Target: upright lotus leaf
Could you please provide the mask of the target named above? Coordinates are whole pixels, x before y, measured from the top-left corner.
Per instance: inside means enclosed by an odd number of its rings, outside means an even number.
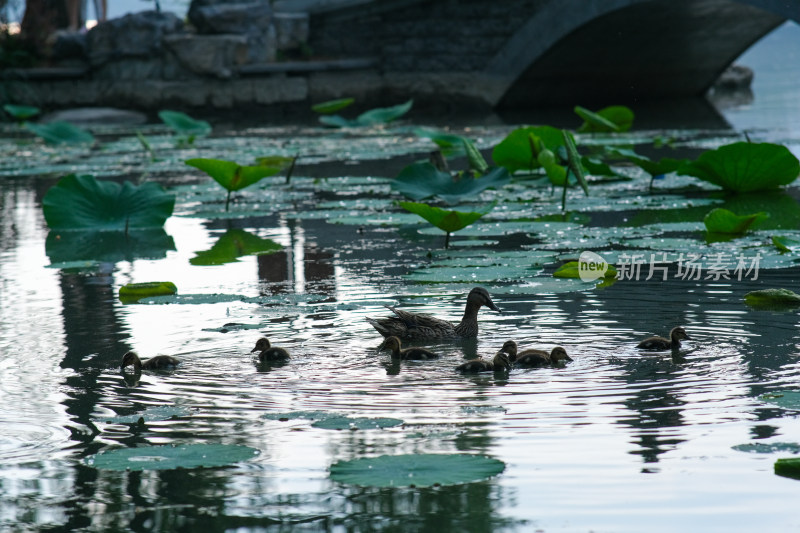
[[[76,144],[93,143],[95,140],[91,133],[68,122],[56,121],[44,124],[26,123],[25,127],[50,144]]]
[[[625,106],[610,106],[594,112],[580,106],[576,106],[573,111],[584,120],[583,124],[579,127],[577,131],[583,133],[612,132],[625,132],[631,129],[634,119],[634,114],[632,110]]]
[[[465,154],[465,138],[461,136],[427,128],[417,128],[413,130],[415,135],[422,138],[427,138],[434,142],[439,148],[445,157],[459,156]]]
[[[800,162],[785,146],[769,143],[758,143],[738,142],[701,153],[697,160],[682,167],[680,173],[694,176],[734,192],[751,192],[774,188],[791,183],[800,175]]]
[[[384,456],[338,461],[330,466],[330,477],[336,482],[361,486],[384,487],[423,487],[459,484],[480,481],[502,473],[506,465],[500,460],[478,455],[462,454],[410,454],[408,455]]]
[[[38,107],[22,105],[6,104],[3,107],[4,111],[18,121],[25,121],[39,114],[40,110]]]
[[[338,115],[324,115],[319,117],[319,121],[325,125],[336,127],[354,127],[369,126],[388,123],[394,121],[408,112],[413,105],[413,100],[410,100],[405,103],[389,107],[372,109],[363,113],[356,118],[352,120],[344,118]]]
[[[800,480],[800,458],[781,458],[776,460],[774,467],[774,473],[777,475],[794,479]]]
[[[86,230],[125,231],[138,228],[161,228],[173,211],[175,199],[174,195],[167,193],[161,185],[153,182],[146,182],[138,186],[126,181],[122,185],[112,181],[100,181],[89,175],[79,175],[71,174],[64,177],[45,194],[42,202],[45,219],[49,227],[54,230]]]
[[[226,211],[228,210],[231,193],[254,184],[266,177],[274,175],[280,172],[283,168],[260,165],[243,166],[232,161],[204,158],[185,159],[185,164],[199,169],[206,173],[227,190]]]
[[[449,248],[449,242],[450,234],[468,226],[489,212],[494,208],[495,203],[490,204],[479,211],[471,212],[463,212],[451,210],[446,210],[423,203],[409,202],[399,202],[399,205],[408,211],[418,215],[438,228],[446,232],[445,248]]]
[[[575,142],[571,134],[567,130],[562,130],[562,136],[567,154],[567,163],[569,168],[572,172],[586,195],[589,196],[589,191],[588,184],[585,177],[585,172],[581,163],[581,157],[579,156]]]
[[[197,252],[196,256],[190,259],[191,265],[203,266],[218,265],[233,262],[242,256],[275,252],[284,248],[270,239],[264,239],[241,229],[228,229],[209,250]]]
[[[287,169],[286,178],[286,183],[290,182],[296,162],[299,157],[299,154],[293,157],[285,156],[278,156],[275,155],[271,156],[256,157],[256,163],[261,166],[275,169],[277,173]]]
[[[790,309],[800,307],[800,295],[788,289],[763,289],[765,290],[752,291],[746,294],[744,299],[746,304],[755,308],[770,309]],[[800,397],[800,393],[795,392],[786,394],[794,394],[796,399]],[[799,401],[796,405],[800,405]]]
[[[713,233],[734,234],[739,235],[744,233],[752,226],[762,220],[766,219],[769,215],[763,212],[747,215],[738,215],[724,208],[716,208],[711,211],[705,216],[704,221],[705,226],[708,232]]]
[[[355,102],[355,98],[349,97],[351,98],[344,98],[326,101],[313,105],[311,109],[315,112],[322,114],[332,114],[349,106]]]
[[[391,187],[407,197],[415,201],[433,197],[438,197],[450,204],[455,203],[465,198],[474,196],[488,188],[499,188],[510,182],[510,176],[504,168],[492,168],[483,176],[477,179],[470,175],[465,174],[456,179],[448,173],[437,169],[430,163],[424,162],[410,165],[404,168],[392,182]]]
[[[87,465],[99,469],[126,471],[163,470],[182,468],[187,469],[205,467],[215,467],[228,465],[249,460],[259,454],[258,450],[247,446],[239,445],[213,444],[189,444],[181,445],[144,446],[133,448],[120,448],[108,450],[88,457],[84,460]]]
[[[790,237],[780,236],[773,235],[771,239],[773,243],[778,250],[783,253],[796,251],[800,249],[800,240],[791,238]]]
[[[163,110],[158,113],[159,118],[174,131],[179,134],[193,137],[207,135],[212,132],[212,127],[207,121],[195,119],[184,113],[175,111]]]
[[[467,139],[463,139],[462,141],[466,153],[470,168],[475,171],[480,175],[484,174],[489,170],[489,166],[482,154],[480,152],[471,140]]]
[[[504,167],[511,173],[521,170],[533,170],[540,167],[531,140],[532,135],[534,140],[540,139],[543,146],[556,154],[559,148],[564,145],[563,137],[560,129],[549,126],[536,126],[515,129],[511,132],[493,149],[492,158],[495,164]]]

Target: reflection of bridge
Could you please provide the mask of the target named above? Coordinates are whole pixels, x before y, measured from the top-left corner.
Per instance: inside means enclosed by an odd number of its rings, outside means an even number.
[[[381,71],[378,78],[353,80],[353,85],[370,85],[376,93],[450,98],[487,103],[492,106],[565,102],[633,102],[645,98],[701,95],[716,79],[720,73],[748,47],[788,18],[800,22],[800,0],[504,0],[496,3],[479,0],[302,0],[293,3],[311,11],[311,49],[343,57],[376,56]]]

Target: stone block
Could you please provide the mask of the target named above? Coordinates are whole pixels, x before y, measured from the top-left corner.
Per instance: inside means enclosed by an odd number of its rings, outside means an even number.
[[[200,75],[209,75],[224,79],[232,78],[237,66],[247,62],[248,56],[248,42],[246,37],[241,35],[204,35],[179,34],[168,36],[164,39],[165,47],[173,53],[180,64],[193,73]]]
[[[272,23],[272,9],[266,1],[255,1],[253,2],[229,3],[221,3],[199,6],[195,3],[190,7],[189,19],[200,34],[226,34],[235,33],[248,35],[252,33],[263,31]]]
[[[99,80],[132,80],[137,81],[163,78],[164,62],[161,57],[157,57],[151,59],[139,58],[121,58],[117,60],[107,62],[93,70],[93,78]]]
[[[288,102],[296,102],[305,101],[308,97],[308,83],[306,78],[298,77],[273,76],[268,78],[261,78],[252,80],[253,102],[265,105]]]
[[[162,41],[164,36],[183,31],[184,27],[183,22],[175,14],[167,12],[146,11],[141,13],[130,14],[98,24],[88,32],[88,55],[90,64],[95,68],[113,60],[132,57],[159,57],[162,53]]]
[[[309,17],[307,13],[275,13],[273,17],[273,22],[276,32],[276,45],[278,50],[283,51],[296,49],[305,44],[309,38]]]

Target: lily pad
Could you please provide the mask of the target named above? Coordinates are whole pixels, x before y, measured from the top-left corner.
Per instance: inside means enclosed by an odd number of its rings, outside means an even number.
[[[204,467],[219,467],[249,460],[258,455],[258,450],[247,446],[239,445],[211,444],[190,444],[184,445],[145,446],[134,448],[119,448],[106,451],[87,457],[84,461],[87,465],[100,469],[125,471],[166,470],[181,468],[186,469]]]
[[[342,430],[347,429],[357,429],[361,430],[372,429],[379,429],[398,426],[403,424],[403,420],[391,418],[377,418],[337,416],[330,416],[313,422],[312,427],[324,429]]]
[[[791,183],[800,175],[800,162],[785,146],[769,143],[754,143],[740,142],[722,146],[715,150],[707,151],[700,155],[697,160],[682,167],[681,172],[701,179],[735,192],[749,192],[774,188]]]
[[[16,120],[21,121],[27,120],[39,114],[40,110],[38,107],[22,105],[6,104],[3,105],[3,109]]]
[[[463,155],[465,152],[465,138],[461,136],[427,128],[417,128],[412,131],[421,138],[427,138],[434,142],[440,149],[445,156],[450,156]]]
[[[228,229],[209,250],[197,252],[196,256],[190,259],[190,264],[201,266],[219,265],[236,261],[239,257],[248,255],[270,253],[284,248],[273,240],[259,237],[241,229]]]
[[[291,412],[269,413],[263,415],[263,418],[271,420],[285,420],[302,419],[319,420],[331,417],[331,413],[323,411],[293,411]]]
[[[159,118],[169,127],[179,134],[189,136],[202,136],[207,135],[212,131],[212,127],[207,121],[195,119],[184,113],[175,111],[163,110],[158,113]]]
[[[55,121],[50,123],[42,124],[26,123],[25,127],[38,136],[42,138],[49,144],[76,144],[93,143],[95,140],[92,134],[68,122]]]
[[[440,171],[428,162],[411,164],[404,168],[391,183],[391,187],[412,200],[417,201],[433,197],[440,198],[449,204],[456,203],[467,197],[475,196],[488,188],[500,188],[510,182],[510,176],[506,169],[497,167],[490,170],[478,179],[468,174],[456,179],[448,173]]]
[[[800,240],[784,236],[772,236],[771,239],[776,248],[782,252],[790,252],[800,250]]]
[[[148,407],[142,412],[129,415],[119,415],[111,417],[103,418],[103,421],[109,423],[137,423],[140,421],[156,421],[167,420],[176,417],[191,415],[191,410],[187,408],[171,405],[164,405],[162,406],[154,406]]]
[[[119,290],[119,299],[124,303],[134,303],[141,299],[146,297],[166,295],[173,295],[177,293],[177,288],[175,284],[168,281],[162,282],[153,282],[131,283],[121,286]]]
[[[750,227],[769,217],[767,213],[763,212],[747,215],[738,215],[724,208],[715,208],[706,215],[704,219],[704,223],[708,232],[713,233],[733,234],[737,235],[745,233]]]
[[[135,228],[157,228],[163,226],[166,220],[173,212],[175,197],[165,191],[161,185],[153,182],[146,182],[138,186],[126,181],[123,185],[109,181],[100,181],[89,175],[79,175],[71,174],[64,177],[45,194],[42,203],[45,218],[50,229],[70,230],[87,229],[110,231],[124,231]]]
[[[355,98],[350,97],[348,98],[344,98],[331,100],[319,103],[312,106],[311,109],[315,112],[323,114],[329,114],[334,113],[349,106],[355,102]]]
[[[409,111],[413,105],[413,99],[406,102],[395,106],[373,109],[363,113],[353,120],[346,119],[338,115],[324,115],[319,117],[320,122],[327,126],[338,127],[354,127],[369,126],[388,123],[398,119]]]
[[[750,292],[745,295],[745,303],[753,307],[760,308],[790,308],[800,307],[800,295],[788,289],[764,289]]]
[[[499,460],[480,455],[458,454],[416,454],[408,455],[383,456],[335,462],[330,468],[330,477],[337,482],[362,486],[385,487],[405,487],[409,486],[422,487],[459,484],[480,481],[502,473],[506,465]]]
[[[800,480],[800,458],[781,458],[776,461],[774,465],[774,474]]]
[[[800,453],[800,444],[796,443],[751,443],[733,446],[733,450],[749,453],[755,453],[764,454],[780,452]]]
[[[773,392],[764,394],[759,397],[759,400],[773,404],[785,409],[796,410],[800,411],[800,391],[781,391],[777,392]]]
[[[577,261],[569,261],[558,268],[553,274],[554,277],[561,278],[580,278],[580,263]],[[602,277],[609,279],[617,278],[617,271],[614,265],[608,264],[605,272]]]
[[[574,112],[584,120],[583,124],[576,130],[581,133],[610,132],[624,132],[631,129],[634,119],[634,114],[632,110],[625,106],[614,105],[604,108],[596,112],[593,112],[580,106],[574,107]]]

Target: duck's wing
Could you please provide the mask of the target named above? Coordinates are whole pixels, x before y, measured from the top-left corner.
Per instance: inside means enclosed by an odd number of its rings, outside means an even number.
[[[386,306],[396,316],[386,318],[376,319],[370,318],[366,319],[375,329],[385,337],[396,336],[402,339],[424,339],[456,337],[455,328],[451,323],[426,314],[408,312],[390,306]]]
[[[636,347],[640,349],[653,350],[665,350],[670,348],[671,343],[668,339],[661,337],[655,336],[642,340]]]
[[[517,357],[516,364],[519,366],[543,366],[551,363],[549,356],[546,352],[537,350],[526,350],[519,353]]]
[[[462,372],[478,372],[492,370],[494,365],[489,361],[481,359],[473,359],[456,367],[456,370]]]
[[[439,357],[438,355],[428,350],[421,348],[409,348],[403,352],[403,360],[424,360],[435,359]]]
[[[174,368],[180,364],[180,360],[174,357],[166,355],[158,355],[142,363],[142,368],[150,370],[161,369],[167,369]]]

